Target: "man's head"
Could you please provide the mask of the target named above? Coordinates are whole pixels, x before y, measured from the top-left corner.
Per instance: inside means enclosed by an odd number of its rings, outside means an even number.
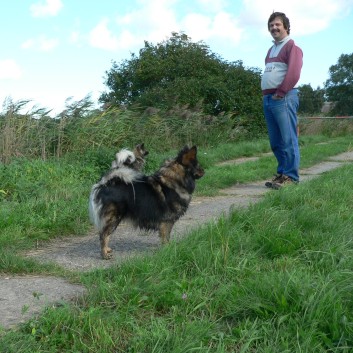
[[[273,12],[269,18],[268,23],[268,29],[270,32],[275,41],[280,41],[290,34],[290,22],[289,20],[284,13],[278,12]]]

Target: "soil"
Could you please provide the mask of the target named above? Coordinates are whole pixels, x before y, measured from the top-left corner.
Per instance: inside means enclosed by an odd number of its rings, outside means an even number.
[[[110,244],[114,252],[113,259],[109,260],[102,260],[100,256],[99,241],[98,237],[94,230],[85,236],[59,239],[41,245],[36,249],[28,252],[24,255],[35,259],[41,262],[51,262],[73,271],[88,271],[100,268],[106,268],[143,253],[152,252],[160,246],[158,236],[152,232],[148,233],[134,230],[127,224],[120,224],[117,233],[112,236]],[[57,305],[64,301],[72,300],[85,293],[85,288],[79,285],[71,283],[61,278],[41,276],[28,276],[0,275],[0,328],[10,329],[36,315],[48,305]],[[172,232],[172,239],[179,239],[185,235],[193,228],[215,220],[223,214],[226,215],[233,208],[247,207],[260,200],[263,195],[270,190],[263,186],[265,181],[260,181],[254,183],[235,185],[222,191],[222,195],[215,197],[194,197],[186,214],[176,223]],[[339,167],[348,162],[353,163],[353,152],[346,152],[310,168],[301,170],[301,182],[316,177],[325,172]],[[242,163],[248,159],[239,159],[226,163]]]

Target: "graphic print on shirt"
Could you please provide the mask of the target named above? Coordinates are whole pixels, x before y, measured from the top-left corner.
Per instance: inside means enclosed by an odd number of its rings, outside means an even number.
[[[287,64],[286,64],[282,62],[270,62],[268,63],[267,63],[264,70],[262,79],[261,84],[261,90],[276,88],[283,80],[287,72]]]

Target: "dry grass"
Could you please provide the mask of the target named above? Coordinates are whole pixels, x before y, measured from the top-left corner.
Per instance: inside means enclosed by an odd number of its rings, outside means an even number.
[[[353,133],[353,119],[345,118],[347,119],[339,118],[320,118],[316,119],[310,118],[300,118],[299,123],[300,133],[306,135],[318,135],[320,134],[330,136],[340,136]]]

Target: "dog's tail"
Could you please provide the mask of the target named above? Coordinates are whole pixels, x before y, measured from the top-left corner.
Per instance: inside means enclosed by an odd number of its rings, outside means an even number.
[[[111,167],[112,168],[119,168],[125,166],[130,165],[134,163],[136,159],[135,154],[131,151],[127,149],[122,149],[122,150],[117,153],[116,152],[116,156],[115,160],[113,160]]]
[[[97,195],[102,184],[98,183],[94,185],[93,186],[90,194],[89,203],[89,215],[91,223],[99,230],[101,230],[102,225],[101,218],[100,216],[102,207],[102,203],[98,201]]]

